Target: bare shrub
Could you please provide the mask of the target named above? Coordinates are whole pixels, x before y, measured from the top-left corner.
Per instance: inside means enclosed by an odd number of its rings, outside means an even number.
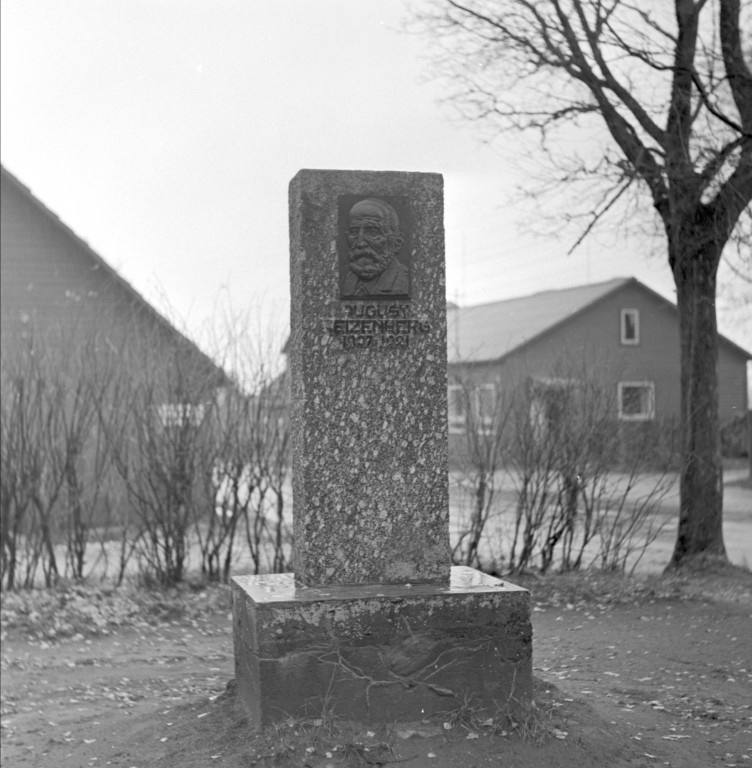
[[[204,578],[227,581],[234,560],[236,540],[244,533],[255,572],[289,568],[292,531],[286,491],[289,470],[285,380],[277,375],[278,345],[249,324],[226,324],[214,352],[221,364],[230,364],[236,378],[232,381],[179,334],[138,315],[85,308],[41,334],[31,326],[2,353],[2,479],[0,487],[1,587],[9,589],[54,583],[61,577],[81,580],[95,572],[102,578],[111,575],[120,584],[136,560],[143,581],[163,585],[182,581],[197,552]]]
[[[281,572],[287,569],[291,542],[290,526],[285,514],[285,481],[289,465],[287,454],[288,424],[277,392],[278,382],[270,382],[263,390],[254,395],[234,395],[216,407],[213,414],[216,433],[220,437],[211,473],[211,493],[214,500],[214,514],[209,517],[204,527],[198,525],[197,532],[202,559],[201,572],[210,579],[228,580],[236,535],[243,534],[254,573],[265,571]]]
[[[43,369],[30,341],[27,353],[9,360],[4,354],[2,370],[2,471],[0,481],[0,522],[2,549],[1,567],[3,588],[31,587],[41,560],[47,559],[45,570],[47,584],[51,583],[57,573],[57,564],[50,535],[47,500],[59,492],[50,481],[49,463],[47,454],[48,444],[45,434],[48,415]]]
[[[462,453],[456,463],[455,481],[468,489],[474,503],[470,515],[455,510],[461,526],[453,551],[455,562],[511,573],[534,569],[545,572],[554,568],[564,571],[594,566],[607,570],[632,570],[664,526],[659,506],[673,486],[673,426],[652,422],[624,425],[616,420],[616,388],[592,372],[561,367],[557,376],[529,380],[518,386],[508,385],[497,401],[493,420],[486,420],[486,429],[480,429],[472,407],[472,388],[466,382],[451,395],[464,398],[462,407],[450,404],[450,412],[464,413]],[[481,549],[492,558],[482,563]]]
[[[22,342],[3,355],[2,366],[2,465],[3,586],[32,586],[40,569],[46,586],[52,585],[61,575],[78,580],[85,578],[87,567],[87,551],[92,527],[99,509],[106,503],[105,482],[109,469],[109,451],[99,431],[97,406],[112,381],[112,374],[101,356],[92,354],[93,340],[88,340],[73,326],[63,330],[49,329],[42,334],[30,326]],[[24,570],[19,582],[18,566]],[[24,550],[19,560],[19,547]]]
[[[279,370],[280,339],[262,322],[259,310],[239,313],[224,305],[215,315],[218,319],[208,343],[223,366],[233,372],[234,383],[214,410],[215,434],[219,442],[211,478],[215,512],[202,543],[202,569],[211,579],[220,573],[218,563],[222,549],[221,579],[228,579],[233,543],[238,532],[242,532],[253,572],[283,572],[289,568],[292,536],[289,513],[286,507],[287,481],[290,465],[288,447],[289,433],[287,376]]]
[[[592,561],[602,571],[633,572],[646,550],[665,528],[669,521],[660,515],[661,503],[676,486],[676,473],[674,457],[678,456],[675,445],[677,431],[673,422],[665,422],[652,429],[633,430],[628,450],[621,450],[619,464],[608,473],[604,472],[599,492],[583,497],[583,504],[594,524],[598,539],[597,551]]]
[[[144,365],[140,378],[123,378],[116,398],[122,409],[119,430],[110,432],[115,465],[125,487],[129,504],[142,532],[137,545],[137,552],[146,568],[160,584],[175,584],[185,576],[190,547],[189,538],[194,521],[213,507],[212,500],[200,492],[207,487],[206,475],[210,476],[214,449],[211,432],[209,413],[213,398],[212,383],[189,368],[176,349],[170,366]]]
[[[468,493],[470,498],[470,514],[463,517],[462,524],[452,548],[452,559],[455,564],[481,568],[492,564],[484,561],[481,546],[489,519],[493,513],[502,476],[500,472],[505,455],[505,442],[508,438],[506,427],[512,411],[512,401],[496,384],[480,383],[472,376],[454,373],[450,390],[452,427],[457,436],[453,440],[456,456],[455,480],[461,499]]]

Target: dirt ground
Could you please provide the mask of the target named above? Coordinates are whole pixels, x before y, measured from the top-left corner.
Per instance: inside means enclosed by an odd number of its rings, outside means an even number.
[[[323,719],[285,724],[254,738],[234,694],[230,607],[227,589],[186,590],[156,596],[71,592],[63,598],[6,597],[3,608],[2,679],[2,766],[76,768],[108,766],[171,768],[282,766],[324,767],[404,764],[413,768],[469,768],[485,766],[602,768],[606,766],[752,766],[752,574],[737,568],[711,575],[623,580],[590,574],[524,580],[533,593],[536,710],[514,724],[468,708],[431,722],[361,727]]]

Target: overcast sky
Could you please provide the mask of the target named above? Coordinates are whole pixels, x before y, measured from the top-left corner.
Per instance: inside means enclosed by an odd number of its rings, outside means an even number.
[[[440,105],[441,84],[429,81],[425,40],[398,32],[407,12],[402,0],[2,0],[1,136],[3,165],[162,311],[167,311],[195,337],[221,300],[238,309],[252,306],[283,324],[289,313],[287,186],[300,168],[432,171],[445,175],[448,298],[461,304],[474,304],[621,276],[634,276],[673,301],[673,286],[664,258],[646,258],[642,246],[604,237],[567,257],[570,242],[524,235],[521,228],[531,211],[508,201],[520,178],[511,137],[493,148],[481,143],[475,126],[457,122],[449,108]],[[751,349],[752,321],[738,313],[721,312],[721,330]]]

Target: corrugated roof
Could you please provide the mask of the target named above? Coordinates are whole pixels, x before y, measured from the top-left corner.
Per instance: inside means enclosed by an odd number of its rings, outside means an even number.
[[[474,306],[448,309],[447,316],[448,359],[450,363],[497,360],[561,323],[616,290],[636,280],[632,278],[618,278],[602,283],[580,286],[567,289],[545,291],[533,295]]]

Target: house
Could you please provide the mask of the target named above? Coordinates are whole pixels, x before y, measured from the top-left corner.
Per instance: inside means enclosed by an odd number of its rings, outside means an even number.
[[[633,278],[620,278],[601,283],[538,293],[530,296],[467,307],[448,306],[449,415],[450,436],[466,432],[469,412],[474,412],[476,424],[489,423],[500,398],[514,386],[526,387],[531,418],[550,419],[562,402],[562,394],[586,379],[599,381],[611,398],[614,424],[621,425],[678,421],[680,410],[680,371],[678,314],[676,306]],[[747,364],[752,354],[722,336],[719,341],[719,403],[721,424],[746,413],[748,407]]]
[[[164,389],[165,420],[174,419],[176,412],[183,416],[187,390],[198,384],[204,393],[228,385],[227,376],[212,360],[153,307],[97,253],[39,200],[10,172],[0,166],[0,298],[3,362],[4,368],[15,355],[26,355],[34,344],[74,351],[86,343],[94,348],[93,357],[116,356],[129,376],[149,376],[159,378]]]

